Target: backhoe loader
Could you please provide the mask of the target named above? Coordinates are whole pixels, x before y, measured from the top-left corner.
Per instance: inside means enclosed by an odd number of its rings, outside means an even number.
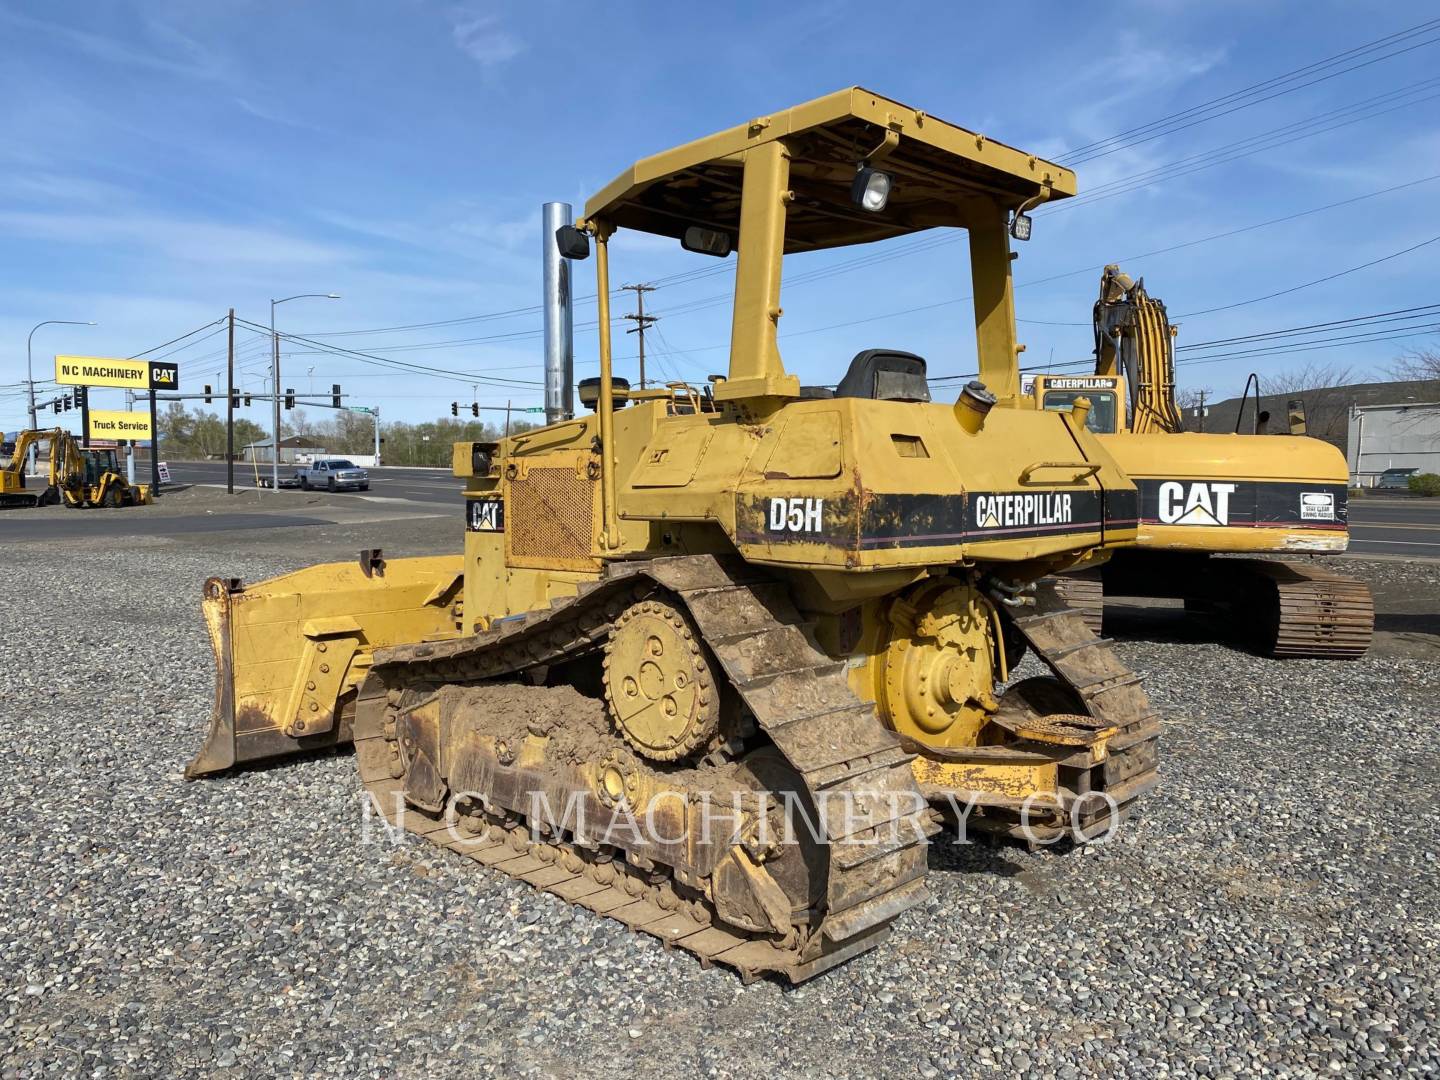
[[[119,471],[115,449],[85,447],[67,431],[58,428],[47,430],[26,430],[18,433],[9,463],[0,469],[0,507],[32,507],[61,502],[71,508],[116,507],[146,504],[152,501],[149,485],[131,485]],[[31,449],[48,446],[48,476],[45,486],[27,490],[25,468]]]
[[[1111,265],[1104,270],[1094,313],[1094,374],[1080,376],[1036,375],[1032,401],[1043,410],[1067,409],[1082,395],[1090,402],[1087,424],[1139,489],[1139,543],[1096,567],[1063,576],[1059,591],[1099,629],[1104,596],[1132,596],[1183,599],[1188,609],[1219,617],[1238,637],[1261,654],[1277,657],[1355,658],[1367,651],[1373,634],[1373,601],[1365,583],[1298,560],[1295,555],[1344,552],[1348,543],[1347,509],[1348,467],[1339,449],[1301,433],[1287,436],[1185,432],[1175,397],[1174,342],[1176,332],[1161,301],[1150,296],[1143,285]],[[1291,558],[1217,558],[1231,554],[1292,556]]]
[[[1107,837],[1156,780],[1158,722],[1137,677],[1039,579],[1134,542],[1137,492],[1075,411],[1034,411],[1020,398],[1009,231],[1031,206],[1075,193],[1071,171],[860,88],[850,88],[637,161],[589,201],[582,217],[544,239],[569,261],[594,260],[601,376],[581,391],[590,410],[496,442],[457,442],[452,472],[464,481],[463,555],[393,560],[379,552],[253,584],[220,577],[206,582],[203,609],[217,660],[217,700],[208,737],[187,776],[352,740],[360,778],[383,818],[476,861],[741,973],[805,980],[877,945],[895,919],[926,896],[926,841],[940,821],[1037,843]],[[782,363],[777,335],[784,256],[917,234],[932,228],[967,232],[980,376],[952,402],[933,402],[923,357],[886,348],[859,348],[832,391],[805,387]],[[736,259],[728,374],[704,385],[633,389],[612,375],[610,253],[626,232],[668,239],[697,254]],[[1011,680],[1027,649],[1050,674]],[[551,388],[569,409],[573,387]]]

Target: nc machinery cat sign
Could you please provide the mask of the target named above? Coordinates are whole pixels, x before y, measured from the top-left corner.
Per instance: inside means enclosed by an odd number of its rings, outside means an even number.
[[[178,365],[172,363],[141,360],[56,355],[55,360],[55,382],[67,385],[119,387],[135,390],[175,390],[179,388]]]

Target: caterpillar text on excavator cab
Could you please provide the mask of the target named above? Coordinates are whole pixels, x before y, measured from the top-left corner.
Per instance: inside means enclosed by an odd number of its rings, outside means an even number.
[[[1032,411],[1020,398],[1008,231],[1028,207],[1075,191],[1070,171],[856,87],[760,118],[635,163],[589,201],[582,218],[556,232],[562,296],[576,260],[591,259],[597,279],[600,378],[581,389],[588,410],[497,442],[456,444],[453,471],[464,480],[463,557],[400,560],[367,551],[358,564],[321,566],[256,584],[212,578],[203,604],[219,667],[211,734],[188,775],[353,739],[361,778],[386,818],[517,878],[741,972],[805,979],[877,944],[895,918],[922,899],[935,808],[971,827],[1033,839],[1105,835],[1155,781],[1158,725],[1136,676],[1039,579],[1134,542],[1137,494],[1077,412]],[[923,357],[864,346],[833,369],[837,391],[808,389],[782,364],[777,334],[783,258],[939,228],[968,233],[980,377],[953,402],[933,402]],[[610,253],[628,230],[668,238],[697,253],[736,258],[729,371],[709,384],[632,390],[611,376]],[[1034,651],[1051,672],[1004,687],[1024,650]],[[569,412],[571,387],[549,386]]]
[[[1164,304],[1116,266],[1106,266],[1094,312],[1095,370],[1084,376],[1036,375],[1031,400],[1042,409],[1068,409],[1082,394],[1091,402],[1087,423],[1139,489],[1140,542],[1097,568],[1066,576],[1059,585],[1067,600],[1086,613],[1098,631],[1104,595],[1181,598],[1189,609],[1221,617],[1241,639],[1263,654],[1279,657],[1357,658],[1367,650],[1373,633],[1373,600],[1365,583],[1301,561],[1293,556],[1344,552],[1348,543],[1348,465],[1338,448],[1302,433],[1273,437],[1250,433],[1186,433],[1175,398],[1174,337]],[[1279,555],[1293,558],[1214,558],[1218,554]]]

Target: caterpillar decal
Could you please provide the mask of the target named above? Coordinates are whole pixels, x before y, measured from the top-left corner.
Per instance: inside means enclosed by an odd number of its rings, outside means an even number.
[[[1347,521],[1347,491],[1343,485],[1284,482],[1212,482],[1137,477],[1141,522],[1153,525],[1182,526],[1345,529]]]
[[[808,542],[858,549],[934,547],[1131,527],[1137,523],[1135,492],[1086,489],[1074,491],[1004,492],[966,492],[951,494],[872,494],[864,498],[736,497],[740,541],[749,543]]]

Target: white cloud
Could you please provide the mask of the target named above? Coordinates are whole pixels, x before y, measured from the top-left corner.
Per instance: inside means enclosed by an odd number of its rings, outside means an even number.
[[[485,67],[499,66],[525,50],[526,44],[502,26],[499,14],[493,11],[479,11],[472,6],[453,9],[451,13],[453,42],[464,52]]]
[[[158,47],[132,46],[105,34],[64,25],[20,14],[11,10],[0,9],[0,21],[48,34],[66,41],[78,50],[100,60],[159,72],[164,74],[211,80],[221,78],[224,73],[221,60],[198,42],[177,30],[162,23],[150,21],[145,28]]]
[[[347,249],[320,244],[273,230],[151,215],[12,211],[0,213],[0,229],[13,235],[85,246],[125,245],[128,249],[159,255],[171,261],[228,266],[240,263],[260,264],[274,267],[334,265],[351,261],[352,254]]]

